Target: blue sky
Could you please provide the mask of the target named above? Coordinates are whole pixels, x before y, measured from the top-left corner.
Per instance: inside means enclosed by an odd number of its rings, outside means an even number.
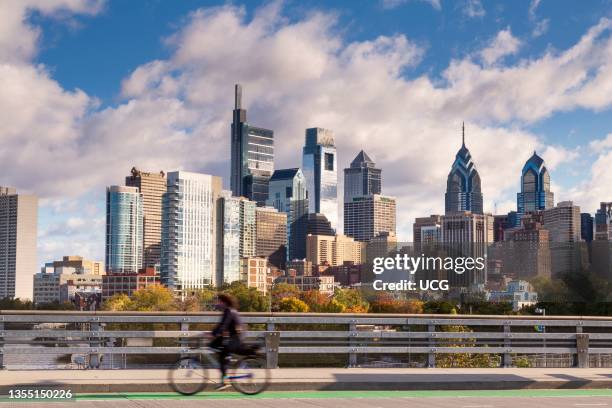
[[[574,199],[585,211],[594,212],[599,201],[612,201],[612,178],[605,175],[612,158],[612,115],[612,47],[611,36],[612,0],[518,0],[514,1],[422,0],[238,2],[147,0],[134,1],[72,0],[24,0],[0,4],[0,46],[0,86],[1,107],[7,107],[0,119],[0,157],[7,165],[0,182],[41,196],[40,261],[73,253],[103,259],[104,187],[120,183],[133,165],[152,171],[184,169],[228,177],[229,123],[233,83],[243,82],[250,121],[277,131],[277,168],[294,165],[299,158],[304,128],[318,125],[335,130],[341,168],[363,147],[383,169],[384,192],[398,198],[398,234],[409,241],[413,217],[442,212],[445,178],[460,140],[460,123],[466,120],[468,145],[483,179],[486,211],[514,209],[521,165],[536,148],[550,166],[557,200]]]

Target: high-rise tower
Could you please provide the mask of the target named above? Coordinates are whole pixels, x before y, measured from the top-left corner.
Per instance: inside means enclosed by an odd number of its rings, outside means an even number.
[[[231,188],[233,196],[243,196],[257,202],[262,207],[268,197],[268,186],[269,180],[274,170],[274,146],[273,131],[249,125],[246,116],[246,110],[242,109],[242,85],[235,84],[235,107],[233,111],[233,121],[231,127]]]
[[[325,215],[330,222],[333,228],[337,228],[338,216],[337,187],[337,156],[333,133],[331,130],[319,128],[310,128],[306,130],[305,145],[303,149],[303,163],[302,170],[306,179],[307,185],[309,204],[309,213],[321,213]]]
[[[522,169],[521,178],[521,192],[517,194],[517,205],[518,213],[521,214],[553,208],[554,206],[554,194],[550,190],[550,175],[544,163],[544,160],[534,151],[533,155],[529,158]]]
[[[483,214],[483,198],[481,190],[481,182],[480,177],[475,167],[470,153],[465,144],[465,127],[463,124],[462,129],[462,145],[457,153],[447,180],[447,188],[445,196],[445,214],[450,214],[460,212],[469,211],[475,214]]]
[[[362,149],[351,163],[349,168],[344,169],[344,202],[349,202],[354,197],[371,195],[372,194],[381,194],[382,174],[382,169],[376,168],[374,162]]]

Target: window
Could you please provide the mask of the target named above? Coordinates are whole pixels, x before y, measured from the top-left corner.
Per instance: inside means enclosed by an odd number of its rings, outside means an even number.
[[[334,169],[334,154],[332,153],[325,153],[325,161],[324,159],[325,166],[325,170],[329,171],[333,171]]]
[[[287,188],[286,186],[286,198],[291,198],[292,196],[292,186],[288,186]]]

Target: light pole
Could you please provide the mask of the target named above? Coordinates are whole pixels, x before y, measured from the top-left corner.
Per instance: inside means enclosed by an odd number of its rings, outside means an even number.
[[[542,333],[544,334],[543,342],[544,352],[545,361],[544,359],[544,367],[548,366],[547,365],[546,341],[546,328],[545,324],[541,324],[542,329]],[[545,308],[535,308],[534,312],[537,314],[541,314],[544,318],[546,316],[546,312]]]

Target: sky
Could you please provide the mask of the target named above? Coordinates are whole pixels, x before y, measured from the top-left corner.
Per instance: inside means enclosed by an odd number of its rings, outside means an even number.
[[[521,168],[535,149],[544,159],[551,173],[555,202],[573,200],[585,212],[594,212],[602,201],[612,201],[612,59],[612,0],[521,0],[509,1],[467,0],[275,1],[223,2],[188,0],[1,0],[0,5],[0,183],[39,196],[39,260],[41,264],[68,254],[104,260],[105,186],[122,183],[133,165],[145,171],[187,170],[222,176],[229,188],[229,151],[233,85],[241,82],[249,123],[275,130],[276,168],[294,167],[300,161],[305,127],[324,127],[335,131],[339,168],[344,169],[363,148],[383,170],[383,193],[398,199],[398,235],[401,240],[410,241],[414,217],[443,213],[446,178],[461,141],[461,122],[466,121],[466,142],[481,176],[486,212],[502,213],[515,209]]]

